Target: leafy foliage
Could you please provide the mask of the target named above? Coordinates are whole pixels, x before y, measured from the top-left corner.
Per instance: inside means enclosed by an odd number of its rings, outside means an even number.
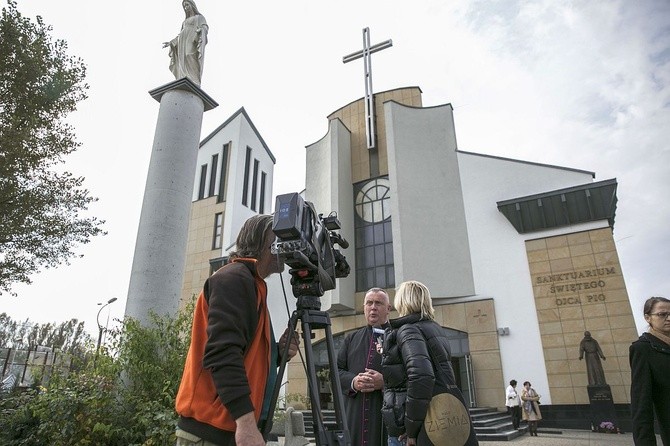
[[[95,199],[82,186],[84,178],[74,176],[68,172],[57,172],[54,168],[64,162],[64,156],[76,150],[81,145],[76,141],[73,127],[65,122],[65,117],[76,108],[78,102],[86,98],[85,66],[81,60],[68,55],[66,42],[52,39],[50,33],[52,29],[38,16],[35,23],[19,14],[14,0],[8,0],[0,18],[0,292],[11,292],[11,284],[17,282],[30,283],[30,274],[68,261],[74,254],[75,245],[88,243],[91,237],[101,234],[104,221],[81,215]]]
[[[84,328],[84,322],[73,319],[59,324],[53,323],[40,324],[36,323],[31,323],[27,320],[22,322],[15,321],[3,311],[0,315],[0,347],[6,347],[11,343],[14,348],[33,350],[38,346],[49,346],[59,351],[77,356],[82,355],[87,352],[87,346],[92,344],[93,340]]]
[[[147,327],[128,317],[119,328],[111,332],[110,348],[102,350],[95,369],[91,363],[87,369],[51,379],[48,389],[33,389],[26,393],[16,393],[0,399],[0,444],[11,446],[18,445],[142,445],[146,446],[173,444],[176,419],[174,404],[190,339],[190,328],[194,306],[192,302],[175,317],[152,315],[152,324]]]

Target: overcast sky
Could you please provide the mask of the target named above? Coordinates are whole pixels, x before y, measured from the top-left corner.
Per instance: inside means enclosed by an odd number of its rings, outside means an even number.
[[[616,178],[619,184],[614,236],[638,328],[642,330],[641,303],[650,295],[670,296],[670,130],[670,1],[611,1],[354,1],[322,2],[313,0],[228,2],[200,0],[196,3],[210,26],[202,88],[221,105],[203,116],[202,139],[243,105],[276,158],[274,194],[301,191],[305,176],[305,147],[321,138],[327,131],[326,115],[364,95],[362,60],[344,65],[341,57],[362,48],[362,28],[371,27],[372,44],[392,38],[393,47],[373,55],[373,84],[375,92],[416,85],[422,89],[424,106],[452,103],[459,150],[594,171],[598,180]],[[21,321],[60,322],[74,318],[85,321],[88,331],[96,333],[97,304],[116,296],[119,300],[108,307],[111,320],[123,316],[145,182],[159,105],[146,92],[173,80],[167,52],[161,44],[177,35],[184,17],[180,1],[101,2],[86,0],[17,0],[20,12],[31,19],[40,14],[53,28],[53,36],[67,41],[70,54],[81,57],[88,66],[89,97],[70,118],[82,147],[67,160],[66,169],[86,178],[85,185],[98,200],[91,212],[106,221],[107,234],[78,249],[85,257],[33,276],[34,284],[15,286],[18,297],[0,296],[0,310]]]

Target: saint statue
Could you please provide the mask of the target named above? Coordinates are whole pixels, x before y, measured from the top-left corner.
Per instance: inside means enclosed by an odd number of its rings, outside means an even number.
[[[163,42],[163,48],[169,47],[170,64],[169,67],[176,79],[180,79],[184,77],[188,78],[198,85],[200,85],[204,60],[204,52],[207,41],[208,26],[204,16],[200,14],[193,0],[184,0],[182,4],[185,14],[185,18],[180,32],[175,38],[168,42]]]
[[[587,373],[588,379],[588,386],[597,385],[602,386],[607,385],[604,372],[601,361],[606,359],[598,343],[591,335],[589,331],[584,331],[584,337],[580,343],[580,352],[579,359],[582,360],[585,356],[586,360]]]

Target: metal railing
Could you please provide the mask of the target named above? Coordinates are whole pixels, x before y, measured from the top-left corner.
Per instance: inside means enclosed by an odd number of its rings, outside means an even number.
[[[47,383],[54,370],[58,370],[64,373],[68,373],[71,368],[72,361],[71,355],[56,351],[48,347],[38,347],[35,349],[0,348],[0,367],[2,371],[0,378],[2,385],[2,390],[10,390],[15,387],[28,387],[34,384],[38,378],[43,385]]]

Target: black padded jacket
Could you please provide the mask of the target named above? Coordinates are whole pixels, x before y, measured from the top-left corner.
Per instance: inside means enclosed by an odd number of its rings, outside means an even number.
[[[385,388],[382,415],[390,436],[398,436],[405,433],[411,438],[417,438],[423,424],[432,397],[449,389],[458,391],[450,361],[450,354],[445,330],[434,321],[421,320],[421,314],[413,314],[390,321],[390,328],[386,329],[382,358],[382,364]]]

